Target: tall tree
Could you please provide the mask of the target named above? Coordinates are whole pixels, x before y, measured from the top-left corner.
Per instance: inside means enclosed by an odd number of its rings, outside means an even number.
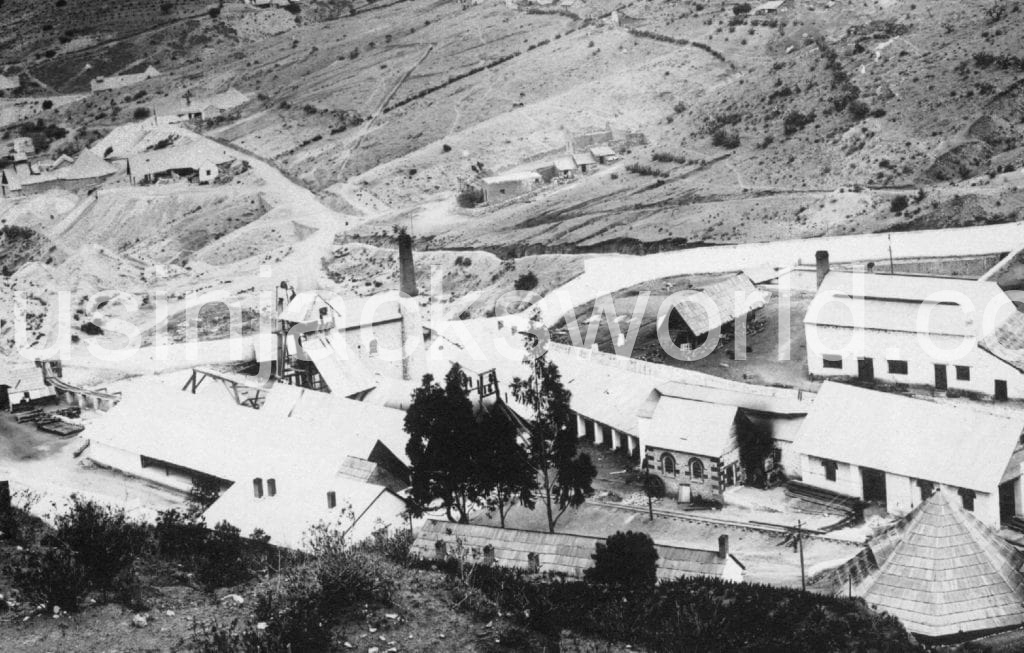
[[[505,527],[507,513],[517,500],[529,510],[536,505],[535,496],[538,486],[537,475],[528,458],[527,453],[519,443],[519,425],[504,411],[508,409],[499,403],[485,413],[480,423],[481,459],[484,478],[494,485],[488,500],[488,507],[499,513],[501,528]]]
[[[444,388],[440,387],[429,374],[425,375],[420,386],[414,390],[410,407],[405,417],[405,430],[410,436],[406,449],[411,465],[411,512],[417,516],[432,510],[444,509],[449,520],[467,524],[470,507],[485,498],[491,489],[481,470],[480,441],[472,404],[466,395],[463,383],[465,376],[458,364],[454,364],[446,375]]]
[[[528,379],[515,378],[510,385],[515,399],[533,410],[527,449],[529,461],[539,475],[540,497],[546,509],[549,532],[554,533],[557,521],[568,508],[578,508],[593,492],[592,483],[597,471],[588,455],[577,451],[577,439],[569,426],[572,415],[569,406],[571,394],[563,385],[557,366],[546,358],[546,353],[542,351],[531,354],[525,361],[532,369]]]

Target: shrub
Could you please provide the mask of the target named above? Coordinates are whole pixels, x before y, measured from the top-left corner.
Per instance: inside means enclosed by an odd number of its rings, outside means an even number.
[[[728,149],[734,149],[740,146],[740,139],[738,134],[719,125],[712,133],[712,144],[718,147],[722,147]]]
[[[733,13],[738,16],[748,14],[752,9],[750,4],[745,2],[734,5],[732,9]]]
[[[7,570],[15,585],[32,601],[45,604],[48,609],[58,606],[65,611],[75,611],[81,599],[88,590],[87,572],[78,562],[73,552],[64,547],[30,548],[22,552]]]
[[[146,107],[136,107],[133,112],[133,119],[137,121],[145,120],[151,116],[151,110]]]
[[[370,538],[357,545],[358,550],[377,553],[397,563],[404,565],[409,562],[411,548],[415,538],[411,530],[407,528],[392,530],[385,526],[374,531]]]
[[[517,278],[517,279],[514,283],[514,289],[518,291],[530,291],[535,289],[539,283],[538,279],[532,271],[528,271]]]
[[[647,533],[629,531],[624,533],[619,531],[607,538],[606,542],[596,543],[596,553],[592,556],[595,562],[594,566],[586,570],[585,575],[588,581],[621,586],[654,586],[658,580],[656,575],[658,555],[651,537]]]
[[[145,525],[130,521],[123,509],[113,509],[73,495],[71,509],[55,518],[56,538],[74,552],[88,579],[96,588],[110,589],[116,577],[131,565],[147,544],[147,535]]]
[[[221,493],[220,481],[212,477],[202,476],[198,476],[194,478],[186,499],[189,514],[194,517],[198,517],[218,499]]]
[[[626,166],[626,170],[631,173],[638,174],[643,176],[668,177],[668,173],[654,168],[650,166],[642,165],[638,163],[633,163]]]
[[[208,535],[203,544],[201,555],[197,559],[196,570],[197,578],[208,587],[224,587],[247,581],[251,576],[245,545],[238,529],[225,521],[221,521]]]
[[[166,558],[180,562],[187,562],[191,564],[195,557],[201,554],[206,540],[207,529],[204,522],[175,509],[171,509],[159,512],[154,530],[158,553]]]
[[[892,213],[898,214],[905,210],[909,204],[908,198],[904,195],[900,194],[892,198],[890,202],[890,209]]]
[[[161,13],[165,14],[169,14],[173,7],[173,3],[169,2],[163,2],[160,6]]]
[[[785,116],[783,123],[783,132],[788,136],[802,129],[808,124],[813,123],[815,119],[815,115],[813,112],[806,114],[796,111],[792,111]]]
[[[53,104],[52,100],[48,99],[42,102],[42,109],[45,110],[49,110],[53,108]]]
[[[870,108],[863,100],[853,100],[847,107],[852,117],[856,120],[861,120],[868,116],[870,112]]]
[[[212,7],[207,12],[211,19],[217,19],[219,16],[221,11],[219,7]]]

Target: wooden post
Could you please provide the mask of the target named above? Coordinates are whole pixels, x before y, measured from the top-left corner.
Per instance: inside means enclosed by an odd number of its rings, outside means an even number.
[[[806,591],[805,565],[804,560],[803,540],[802,531],[802,522],[798,520],[797,529],[797,541],[799,549],[801,574],[801,582],[802,590]]]

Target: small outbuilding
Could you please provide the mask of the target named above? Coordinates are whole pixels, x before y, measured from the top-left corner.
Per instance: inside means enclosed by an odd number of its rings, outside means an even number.
[[[562,157],[554,161],[554,167],[556,171],[556,175],[560,178],[567,179],[573,178],[577,172],[577,168],[574,159],[570,156]]]
[[[486,204],[495,204],[530,192],[540,185],[542,178],[539,173],[532,171],[515,172],[483,178],[481,182]]]
[[[593,158],[597,160],[601,165],[605,165],[620,158],[616,152],[610,147],[601,145],[590,148],[590,153]]]
[[[586,174],[593,171],[597,165],[597,160],[587,151],[573,154],[573,162],[582,174]]]

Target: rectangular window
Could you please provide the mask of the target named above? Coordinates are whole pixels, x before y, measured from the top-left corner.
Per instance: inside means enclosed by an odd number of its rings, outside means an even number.
[[[965,510],[972,511],[974,510],[974,505],[976,494],[973,490],[961,488],[958,492],[962,501],[962,505]]]
[[[823,358],[823,367],[826,369],[842,369],[843,365],[842,359],[839,357],[831,357],[827,356]]]
[[[888,372],[891,374],[897,374],[904,375],[908,374],[908,365],[907,361],[901,360],[890,360],[887,362],[888,366]]]
[[[837,477],[837,463],[834,461],[826,460],[822,460],[822,465],[824,469],[826,479],[830,481],[836,481]]]
[[[956,379],[960,381],[970,381],[971,377],[970,372],[970,366],[955,366]]]

